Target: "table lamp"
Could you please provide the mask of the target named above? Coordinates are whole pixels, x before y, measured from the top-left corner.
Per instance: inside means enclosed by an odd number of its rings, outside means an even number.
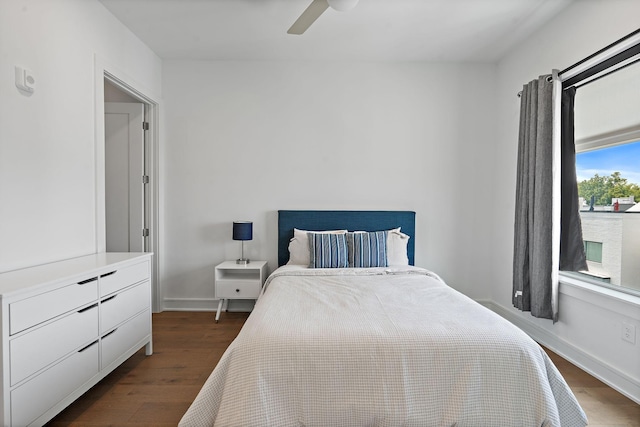
[[[246,264],[251,263],[249,259],[244,258],[244,241],[248,240],[252,240],[252,221],[233,221],[233,240],[240,240],[242,243],[242,249],[241,258],[236,260],[237,264]]]

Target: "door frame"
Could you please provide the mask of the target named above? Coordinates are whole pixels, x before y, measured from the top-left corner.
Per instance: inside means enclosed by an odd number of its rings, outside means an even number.
[[[96,253],[106,252],[105,176],[105,154],[104,81],[107,80],[119,89],[145,105],[145,121],[149,123],[149,129],[146,133],[145,144],[145,168],[149,177],[146,194],[146,222],[149,229],[149,235],[147,239],[147,251],[153,253],[151,266],[152,308],[154,312],[162,312],[162,295],[160,279],[160,227],[161,222],[160,211],[159,151],[160,141],[159,136],[160,98],[113,65],[95,55],[95,166],[96,201],[95,205],[96,225]]]

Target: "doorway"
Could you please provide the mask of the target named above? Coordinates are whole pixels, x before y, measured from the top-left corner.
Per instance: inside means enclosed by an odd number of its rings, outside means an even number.
[[[103,81],[103,92],[99,98],[104,127],[97,126],[104,139],[102,154],[103,168],[102,178],[98,181],[103,193],[103,202],[98,204],[98,252],[153,252],[152,263],[152,300],[154,312],[161,311],[161,300],[158,276],[158,215],[157,178],[158,174],[157,141],[158,104],[137,90],[132,86],[103,69],[103,75],[99,76]]]
[[[144,104],[137,102],[109,102],[110,97],[107,93],[108,85],[105,81],[105,207],[106,229],[106,252],[144,252],[146,248],[147,227],[146,220],[148,208],[145,202],[145,188],[148,182],[145,167],[145,137]]]

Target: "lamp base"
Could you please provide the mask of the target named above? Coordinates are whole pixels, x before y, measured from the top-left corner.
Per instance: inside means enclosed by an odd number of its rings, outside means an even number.
[[[250,259],[246,259],[242,258],[236,260],[236,264],[238,264],[245,265],[250,263]]]

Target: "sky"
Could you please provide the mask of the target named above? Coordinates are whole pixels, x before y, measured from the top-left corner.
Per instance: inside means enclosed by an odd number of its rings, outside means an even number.
[[[576,165],[577,181],[580,182],[593,177],[596,173],[600,176],[609,176],[616,171],[620,172],[622,177],[627,179],[627,183],[635,183],[640,185],[640,141],[632,143],[620,145],[576,154]]]

